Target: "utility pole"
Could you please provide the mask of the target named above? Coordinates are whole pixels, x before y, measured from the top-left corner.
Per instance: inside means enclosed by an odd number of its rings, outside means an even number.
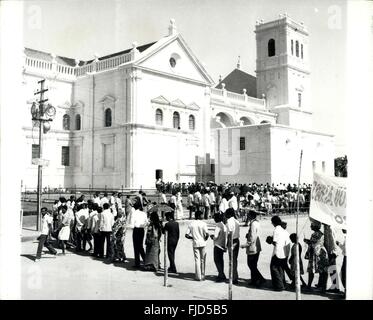
[[[36,95],[40,94],[39,107],[39,119],[35,119],[39,121],[39,153],[38,174],[37,197],[37,230],[40,231],[41,229],[41,206],[42,198],[41,200],[42,194],[42,165],[40,161],[41,161],[42,157],[43,129],[43,123],[42,119],[44,115],[44,102],[48,101],[48,99],[44,99],[44,92],[48,91],[49,90],[44,88],[45,80],[46,79],[43,79],[37,82],[40,84],[40,90],[35,93],[34,95]]]
[[[40,84],[40,90],[33,95],[40,95],[40,99],[35,104],[34,102],[31,108],[32,120],[39,122],[39,155],[37,163],[38,165],[38,173],[37,196],[37,230],[40,231],[41,229],[41,214],[42,192],[42,166],[45,164],[42,158],[43,152],[43,133],[46,133],[50,128],[49,122],[53,120],[56,112],[55,108],[49,104],[46,106],[43,104],[49,100],[44,98],[44,93],[49,90],[45,88],[45,79],[43,79],[37,82]]]
[[[295,259],[296,263],[295,268],[295,284],[296,300],[301,300],[301,295],[300,274],[300,266],[299,257],[300,259],[299,252],[298,238],[299,228],[299,203],[300,183],[301,171],[302,161],[303,151],[302,149],[300,155],[299,172],[298,181],[297,202],[296,225],[296,239],[295,244],[296,248],[295,253]]]

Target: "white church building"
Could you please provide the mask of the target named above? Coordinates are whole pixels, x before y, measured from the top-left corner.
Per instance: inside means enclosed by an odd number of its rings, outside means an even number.
[[[79,188],[154,188],[156,178],[161,177],[163,181],[184,182],[206,181],[252,183],[297,183],[300,151],[303,149],[302,182],[311,182],[313,170],[333,174],[334,158],[334,136],[312,131],[312,108],[310,104],[310,78],[308,48],[308,33],[304,25],[283,14],[279,19],[266,23],[258,22],[255,29],[257,48],[256,78],[242,71],[239,64],[227,77],[216,84],[176,28],[175,22],[171,19],[168,35],[155,42],[143,45],[134,44],[130,49],[88,61],[81,61],[25,48],[23,86],[25,99],[24,112],[20,115],[23,124],[25,155],[23,171],[23,185],[32,188],[37,186],[37,165],[33,164],[33,159],[38,158],[38,125],[31,120],[30,109],[39,80],[45,78],[48,87],[47,98],[57,111],[49,132],[43,135],[43,158],[50,163],[43,170],[43,186],[68,188],[75,186]]]

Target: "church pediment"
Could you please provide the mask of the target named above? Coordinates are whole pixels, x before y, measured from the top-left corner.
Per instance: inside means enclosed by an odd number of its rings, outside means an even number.
[[[148,49],[144,51],[139,59],[134,64],[145,70],[146,69],[175,77],[177,77],[192,80],[206,84],[211,85],[214,83],[211,77],[207,72],[203,65],[191,51],[179,33],[178,35],[164,38],[159,41]]]
[[[197,104],[193,102],[194,103],[192,103],[187,106],[188,108],[188,109],[196,111],[198,111],[200,108]]]
[[[105,105],[110,105],[114,104],[116,100],[113,96],[109,95],[107,95],[103,97],[100,101],[100,103],[104,104]]]
[[[186,105],[179,99],[177,99],[171,102],[171,105],[175,107],[186,108]]]
[[[171,104],[170,103],[166,98],[162,96],[159,96],[151,100],[152,103],[167,105]]]

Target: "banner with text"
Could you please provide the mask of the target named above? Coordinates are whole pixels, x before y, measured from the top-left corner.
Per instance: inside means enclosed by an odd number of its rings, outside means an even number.
[[[317,173],[314,173],[313,183],[311,193],[310,217],[323,223],[342,229],[347,229],[346,222],[346,203],[347,199],[346,190],[346,178],[341,178],[333,177]]]

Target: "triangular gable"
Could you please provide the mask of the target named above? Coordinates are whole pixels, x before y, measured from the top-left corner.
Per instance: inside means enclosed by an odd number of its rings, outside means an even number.
[[[159,96],[151,100],[152,103],[162,104],[167,105],[171,104],[170,103],[166,98],[162,96]]]
[[[186,105],[179,99],[177,99],[171,102],[172,107],[173,106],[177,107],[186,108]]]
[[[158,71],[172,75],[182,77],[212,85],[215,83],[202,64],[192,52],[180,34],[176,35],[163,38],[146,50],[142,52],[138,59],[134,60],[134,64],[144,68]],[[169,66],[169,59],[173,51],[183,59],[179,61],[174,69]]]

